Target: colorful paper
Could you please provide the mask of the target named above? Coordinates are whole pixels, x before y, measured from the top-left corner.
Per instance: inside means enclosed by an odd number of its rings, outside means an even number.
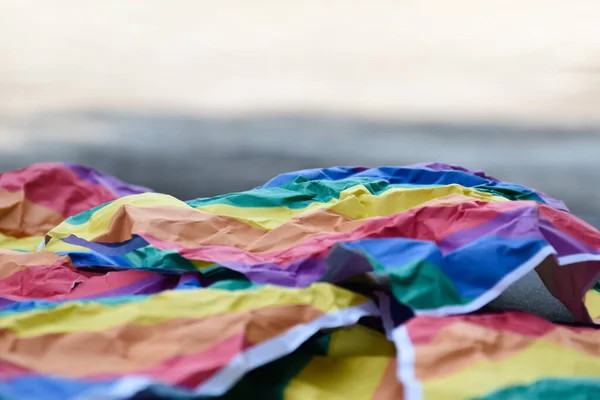
[[[487,399],[571,397],[574,393],[593,397],[600,392],[600,334],[593,322],[600,320],[600,248],[600,232],[570,213],[565,204],[541,192],[457,166],[436,163],[374,168],[337,167],[285,173],[250,191],[185,201],[126,183],[86,167],[54,162],[0,174],[0,399],[154,399],[257,398],[291,400],[312,398],[372,400],[383,399]],[[528,273],[537,273],[548,291],[569,309],[578,325],[561,325],[528,313],[493,309],[489,304]]]
[[[517,312],[507,312],[498,314],[468,315],[445,317],[420,316],[395,329],[392,335],[398,349],[398,376],[404,388],[405,399],[464,399],[549,398],[594,398],[599,392],[598,379],[600,364],[600,334],[596,328],[560,326],[529,314]]]

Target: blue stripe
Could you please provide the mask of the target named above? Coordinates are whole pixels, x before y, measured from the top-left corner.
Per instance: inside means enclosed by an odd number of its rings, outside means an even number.
[[[487,292],[506,276],[521,266],[549,244],[543,240],[536,238],[505,238],[494,236],[485,236],[447,254],[443,255],[436,243],[432,242],[402,238],[370,239],[338,244],[335,256],[338,259],[331,262],[344,263],[350,261],[355,264],[361,263],[357,256],[361,254],[377,275],[393,275],[394,271],[421,261],[438,266],[445,276],[451,280],[461,298],[467,298],[474,299]],[[344,255],[344,250],[353,254]],[[432,281],[432,291],[435,289]],[[373,265],[373,261],[378,265]]]
[[[444,261],[440,268],[455,284],[456,288],[463,298],[476,298],[488,291],[506,276],[528,261],[549,244],[543,240],[536,238],[505,238],[494,236],[486,236],[447,254]]]
[[[0,399],[39,400],[66,400],[75,398],[91,390],[98,391],[105,390],[115,382],[89,382],[57,377],[49,377],[38,375],[30,375],[22,377],[15,378],[8,381],[0,382]]]
[[[467,187],[484,186],[491,189],[514,191],[533,194],[541,201],[540,197],[531,190],[520,185],[495,181],[461,171],[453,170],[435,170],[427,168],[395,167],[379,167],[361,171],[351,167],[335,167],[331,168],[303,170],[279,175],[259,188],[285,187],[289,183],[301,181],[324,180],[340,180],[352,177],[378,179],[384,180],[391,184],[445,185],[458,184]]]
[[[0,383],[0,399],[5,400],[66,400],[83,398],[108,400],[115,399],[123,400],[123,398],[107,395],[110,391],[122,381],[123,377],[102,381],[91,381],[84,378],[80,379],[47,376],[35,374],[11,379]],[[155,382],[141,389],[142,391],[134,394],[135,398],[144,399],[194,399],[207,398],[204,396],[200,397],[191,390]]]
[[[57,252],[58,255],[65,255],[69,257],[73,266],[78,267],[88,267],[92,266],[105,267],[127,267],[135,267],[126,257],[120,256],[114,256],[108,257],[91,251],[89,252],[77,251],[73,252],[65,251]],[[105,268],[102,272],[106,272]]]
[[[96,303],[108,306],[114,306],[131,302],[142,301],[152,296],[153,295],[126,295],[106,298],[88,299],[66,300],[55,301],[41,300],[37,299],[17,302],[9,305],[0,311],[0,318],[8,315],[30,311],[50,310],[60,306],[66,303]]]
[[[62,239],[65,242],[70,244],[88,248],[93,251],[110,257],[119,256],[123,256],[137,249],[144,248],[150,244],[145,239],[138,235],[132,235],[132,238],[127,241],[112,243],[91,242],[73,235],[67,237]]]

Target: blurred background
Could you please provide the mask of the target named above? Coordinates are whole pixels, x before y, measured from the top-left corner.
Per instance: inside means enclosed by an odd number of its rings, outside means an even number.
[[[280,173],[298,169],[339,165],[398,165],[426,161],[440,161],[483,170],[502,179],[528,185],[565,201],[574,212],[600,227],[600,3],[596,1],[519,0],[389,1],[281,1],[195,1],[56,0],[52,2],[1,0],[0,5],[0,170],[19,168],[34,162],[62,160],[86,164],[130,181],[186,199],[252,188]]]

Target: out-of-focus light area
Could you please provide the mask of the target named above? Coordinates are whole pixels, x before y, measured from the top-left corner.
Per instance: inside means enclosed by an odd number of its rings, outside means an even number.
[[[534,187],[566,201],[573,211],[600,226],[600,1],[543,0],[367,1],[188,1],[58,0],[50,2],[7,0],[0,2],[0,170],[19,168],[34,162],[61,160],[86,164],[133,182],[186,199],[255,187],[276,174],[297,169],[338,165],[397,165],[426,161],[442,161],[488,172],[503,179]]]

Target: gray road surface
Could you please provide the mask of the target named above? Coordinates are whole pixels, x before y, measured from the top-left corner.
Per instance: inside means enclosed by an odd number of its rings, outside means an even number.
[[[208,196],[255,187],[277,174],[298,169],[339,165],[399,165],[425,161],[442,161],[485,171],[502,179],[533,187],[565,201],[575,213],[594,221],[600,217],[600,131],[597,127],[579,128],[534,127],[525,125],[465,124],[442,122],[388,122],[340,116],[290,114],[231,117],[201,117],[182,114],[134,113],[102,111],[77,111],[41,115],[37,118],[24,120],[5,120],[9,135],[0,138],[0,169],[20,168],[32,162],[62,160],[86,164],[123,178],[185,199]]]

